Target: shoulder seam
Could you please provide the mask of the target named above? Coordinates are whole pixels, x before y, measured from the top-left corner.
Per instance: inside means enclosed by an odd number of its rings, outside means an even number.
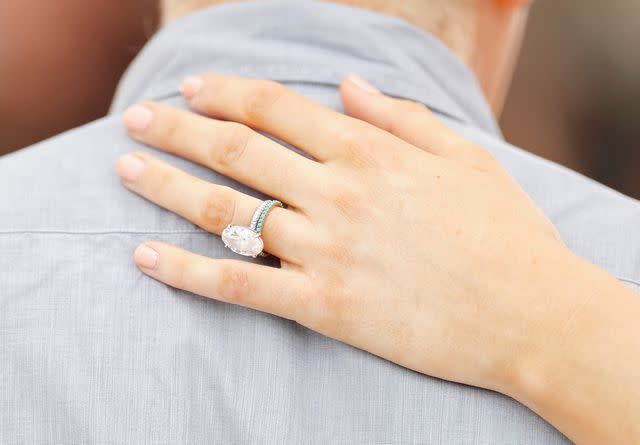
[[[38,235],[74,235],[78,236],[99,235],[161,235],[215,235],[203,230],[185,230],[163,231],[146,231],[124,230],[87,231],[40,230],[17,230],[13,231],[0,231],[0,236],[7,235],[33,234]],[[620,281],[631,284],[640,288],[640,281],[629,278],[613,275]]]
[[[14,231],[0,231],[0,236],[4,235],[27,234],[54,235],[100,235],[123,234],[157,235],[184,234],[206,234],[213,235],[203,230],[186,230],[164,231],[146,231],[124,230],[85,231],[75,231],[53,230],[16,230]]]

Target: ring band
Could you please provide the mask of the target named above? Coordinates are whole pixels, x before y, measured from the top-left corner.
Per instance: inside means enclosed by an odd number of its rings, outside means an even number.
[[[258,207],[254,213],[250,224],[249,227],[250,228],[255,231],[255,228],[257,225],[258,220],[263,212],[265,208],[269,203],[272,200],[266,200],[261,203]]]
[[[270,210],[277,206],[283,207],[282,202],[275,200],[266,200],[260,204],[254,213],[249,227],[242,226],[228,225],[220,235],[226,247],[234,252],[244,256],[254,257],[261,256],[268,256],[263,252],[264,244],[261,235],[264,226],[264,222]]]
[[[283,206],[281,202],[276,200],[269,200],[264,203],[255,224],[252,223],[251,227],[256,233],[261,234],[264,224],[264,222],[269,211],[275,207],[278,206],[282,207]]]
[[[264,222],[270,210],[277,206],[283,207],[282,202],[275,200],[268,200],[265,204],[259,216],[255,225],[251,227],[260,237],[262,232],[264,226]],[[270,255],[263,251],[257,255],[261,257],[266,257]]]

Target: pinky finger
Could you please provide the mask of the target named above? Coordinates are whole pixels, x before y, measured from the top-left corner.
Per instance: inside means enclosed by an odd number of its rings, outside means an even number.
[[[306,318],[304,312],[310,307],[302,301],[308,293],[307,277],[300,271],[275,268],[238,260],[217,260],[195,254],[168,244],[157,242],[149,242],[139,246],[134,253],[134,260],[142,272],[173,287],[206,297],[251,308],[300,322]]]

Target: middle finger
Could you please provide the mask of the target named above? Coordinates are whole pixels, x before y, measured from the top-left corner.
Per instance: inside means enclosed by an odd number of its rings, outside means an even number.
[[[135,105],[125,113],[124,122],[132,137],[146,144],[167,152],[196,162],[219,172],[268,195],[272,196],[298,208],[305,209],[305,203],[309,202],[315,184],[323,184],[323,166],[294,152],[241,124],[214,120],[182,110],[156,103],[147,103],[143,105]]]

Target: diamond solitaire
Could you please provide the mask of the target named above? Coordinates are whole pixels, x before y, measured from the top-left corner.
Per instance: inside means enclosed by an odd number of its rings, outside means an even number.
[[[236,226],[228,225],[221,234],[221,237],[226,247],[238,254],[255,258],[264,250],[264,244],[259,234],[250,228],[241,226]]]

